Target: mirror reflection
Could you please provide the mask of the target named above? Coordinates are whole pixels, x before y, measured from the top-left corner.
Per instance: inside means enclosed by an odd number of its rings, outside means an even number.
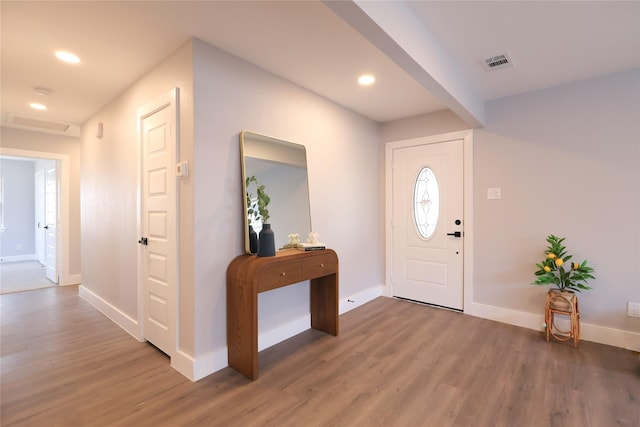
[[[249,225],[258,234],[263,227],[263,217],[257,212],[259,207],[258,188],[264,186],[263,191],[270,199],[267,207],[268,213],[268,221],[274,233],[276,250],[288,244],[288,234],[298,233],[303,242],[312,229],[311,225],[306,154],[306,148],[302,145],[293,143],[247,131],[243,131],[240,136],[244,209],[245,239],[245,250],[249,253],[253,252],[250,244]]]

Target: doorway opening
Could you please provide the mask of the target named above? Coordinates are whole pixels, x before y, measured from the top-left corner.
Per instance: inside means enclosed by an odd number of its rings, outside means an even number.
[[[0,155],[2,190],[0,194],[0,238],[1,242],[0,263],[0,294],[37,289],[53,286],[59,283],[59,255],[60,250],[58,232],[60,188],[60,161],[53,159]]]

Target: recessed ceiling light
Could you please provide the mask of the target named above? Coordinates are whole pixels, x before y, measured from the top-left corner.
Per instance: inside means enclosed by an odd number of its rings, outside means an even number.
[[[31,108],[39,110],[45,110],[48,108],[44,105],[39,103],[31,103],[30,106]]]
[[[358,82],[360,85],[367,86],[371,85],[375,82],[375,78],[373,75],[369,74],[363,74],[358,78]]]
[[[47,96],[51,95],[52,91],[50,89],[42,87],[37,87],[34,89],[37,94],[43,96]]]
[[[79,57],[76,55],[72,53],[63,51],[57,51],[55,54],[57,58],[65,62],[72,63],[79,63],[80,61]]]

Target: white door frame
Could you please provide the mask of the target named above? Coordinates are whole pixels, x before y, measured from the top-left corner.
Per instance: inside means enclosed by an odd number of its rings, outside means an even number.
[[[57,166],[59,183],[58,226],[57,253],[57,267],[59,278],[59,285],[65,285],[78,284],[80,281],[80,274],[71,275],[69,265],[70,258],[69,249],[69,220],[70,204],[69,200],[70,184],[70,156],[65,154],[0,147],[0,156],[9,156],[55,160],[59,161]]]
[[[59,196],[60,183],[59,172],[59,168],[56,161],[52,166],[48,166],[44,169],[45,173],[45,232],[45,257],[46,277],[55,284],[60,283],[59,252],[59,247],[58,243],[59,237]],[[54,212],[53,218],[49,215],[50,209]],[[53,183],[53,189],[50,193],[49,188]],[[48,250],[52,245],[53,251]],[[53,197],[49,197],[52,193]],[[50,219],[53,223],[49,222]]]
[[[35,247],[36,257],[40,264],[45,265],[46,261],[45,256],[45,240],[44,231],[45,215],[44,211],[45,199],[45,168],[36,169],[34,176],[35,188],[35,214],[36,218],[35,231]]]
[[[463,243],[464,249],[463,272],[463,288],[464,300],[463,311],[471,306],[473,299],[473,130],[468,130],[391,142],[385,144],[385,236],[386,240],[385,261],[386,268],[385,277],[385,287],[384,296],[393,296],[392,268],[393,262],[393,150],[403,148],[459,140],[463,139],[463,180],[464,226]]]
[[[179,114],[179,88],[174,89],[138,109],[137,117],[138,150],[137,169],[137,235],[136,240],[143,236],[143,206],[142,202],[143,194],[143,160],[144,156],[143,149],[143,121],[148,117],[169,105],[174,115],[176,138],[176,163],[179,158],[180,133]],[[175,212],[175,231],[176,259],[175,292],[172,303],[173,307],[171,322],[174,328],[172,339],[170,356],[173,366],[174,358],[178,353],[178,326],[179,310],[178,299],[180,282],[179,281],[179,272],[180,268],[178,244],[180,232],[179,227],[179,202],[180,198],[179,189],[176,183]],[[145,288],[144,283],[144,258],[143,249],[139,243],[134,243],[140,247],[137,253],[137,273],[138,299],[137,304],[138,336],[140,340],[145,340],[144,327],[145,314],[144,309]]]

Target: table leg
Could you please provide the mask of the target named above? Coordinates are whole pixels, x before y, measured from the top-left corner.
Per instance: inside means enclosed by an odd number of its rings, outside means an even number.
[[[258,333],[257,316],[257,294],[252,291],[251,287],[229,285],[227,288],[227,327],[228,361],[229,366],[235,369],[254,381],[258,376],[258,341],[257,337]]]
[[[320,278],[312,279],[310,285],[310,300],[311,322],[311,327],[315,329],[321,330],[332,335],[337,336],[339,331],[338,294],[338,279],[337,274],[332,274]]]

